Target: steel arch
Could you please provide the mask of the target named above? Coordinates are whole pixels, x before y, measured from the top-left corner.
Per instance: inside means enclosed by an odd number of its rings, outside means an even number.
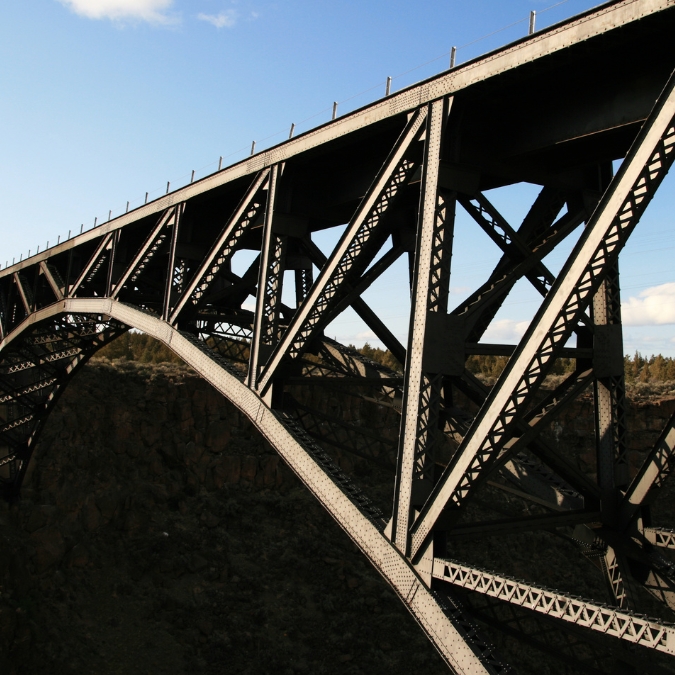
[[[362,551],[384,578],[388,581],[455,673],[503,672],[503,666],[492,657],[489,646],[473,638],[475,628],[459,609],[442,600],[427,587],[414,567],[383,533],[386,523],[379,512],[330,458],[292,418],[268,408],[242,380],[239,372],[188,334],[183,334],[159,318],[111,299],[66,299],[34,314],[5,338],[3,350],[28,334],[60,317],[92,317],[96,322],[113,321],[122,330],[137,329],[159,340],[179,356],[246,416]]]

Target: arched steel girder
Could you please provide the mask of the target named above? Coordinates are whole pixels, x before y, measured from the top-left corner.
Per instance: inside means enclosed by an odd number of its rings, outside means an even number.
[[[125,332],[127,328],[108,317],[55,315],[50,322],[36,321],[37,315],[32,315],[13,336],[4,340],[0,358],[0,454],[0,484],[4,498],[12,502],[18,499],[21,485],[37,441],[45,421],[70,380],[96,351]]]
[[[247,417],[345,531],[397,593],[451,668],[458,673],[479,673],[502,672],[504,667],[491,656],[489,647],[476,638],[474,626],[459,610],[440,599],[424,582],[412,564],[383,533],[386,523],[380,514],[331,460],[291,418],[268,408],[264,403],[242,380],[239,372],[191,335],[180,332],[159,318],[111,299],[66,299],[36,313],[7,336],[2,346],[4,352],[27,333],[34,334],[33,326],[49,326],[54,320],[70,317],[92,317],[96,322],[111,321],[121,330],[134,328],[154,337],[169,347]]]

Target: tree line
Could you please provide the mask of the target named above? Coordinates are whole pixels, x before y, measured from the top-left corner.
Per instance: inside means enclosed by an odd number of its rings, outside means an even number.
[[[675,358],[658,355],[644,356],[637,350],[633,356],[628,355],[624,356],[625,377],[628,382],[656,382],[675,381]],[[478,355],[471,355],[467,358],[466,367],[470,372],[490,378],[499,377],[504,369],[508,361],[508,357],[504,356]],[[370,359],[396,371],[402,371],[402,367],[389,350],[382,350],[367,343],[361,348],[351,347]],[[562,375],[574,371],[576,364],[574,359],[562,358],[557,360],[552,370],[552,374]]]
[[[101,349],[96,355],[111,360],[119,359],[143,363],[182,363],[181,359],[163,344],[150,336],[135,332],[127,332]],[[628,382],[652,382],[675,381],[675,358],[658,355],[647,357],[636,351],[632,357],[627,354],[624,358],[625,375]],[[467,369],[472,373],[490,378],[499,377],[508,362],[508,356],[470,355],[466,363]],[[395,371],[402,372],[402,366],[389,350],[384,350],[366,343],[363,347],[358,348],[353,345],[348,346],[367,358]],[[564,374],[574,371],[576,360],[564,358],[557,360],[552,372],[556,374]]]
[[[181,359],[162,343],[149,335],[128,331],[99,350],[95,356],[113,360],[122,360],[143,363],[182,363]]]
[[[675,381],[675,358],[658,355],[644,356],[637,350],[633,356],[624,355],[624,366],[625,378],[627,382],[656,382]],[[467,360],[467,368],[475,374],[480,374],[490,377],[498,377],[506,366],[509,357],[470,355]],[[572,372],[576,366],[575,359],[562,358],[557,360],[551,372],[560,375]]]

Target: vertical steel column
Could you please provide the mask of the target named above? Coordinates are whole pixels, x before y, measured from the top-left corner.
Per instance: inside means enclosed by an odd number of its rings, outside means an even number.
[[[14,301],[13,297],[15,288],[12,277],[10,276],[2,279],[2,290],[0,293],[0,329],[2,332],[0,339],[4,340],[6,335],[12,330],[14,312],[13,307]]]
[[[171,296],[173,288],[174,272],[177,242],[181,218],[186,205],[184,203],[176,207],[173,217],[173,228],[168,261],[165,292],[164,301],[164,305],[162,317],[167,322],[171,306]]]
[[[422,505],[433,488],[434,448],[436,440],[443,374],[427,357],[430,334],[443,330],[442,319],[446,317],[449,284],[455,196],[439,193],[438,180],[443,131],[450,102],[446,98],[430,103],[428,116],[416,251],[412,302],[404,385],[404,395],[395,490],[392,529],[392,539],[401,551],[407,553],[409,527],[413,518],[413,509]]]
[[[65,284],[63,293],[65,297],[69,297],[73,262],[73,251],[75,250],[71,248],[68,254],[68,259],[66,273]]]
[[[9,289],[7,281],[8,277],[7,276],[0,286],[0,341],[4,340],[6,332],[9,327],[8,314],[9,307],[8,296],[8,291]]]
[[[627,455],[625,409],[625,389],[618,262],[609,269],[605,280],[593,299],[592,312],[595,326],[594,347],[596,436],[597,450],[598,483],[602,492],[602,509],[609,519],[614,519],[619,496],[618,489],[626,487],[630,478]]]
[[[110,296],[112,292],[113,267],[114,265],[117,246],[121,233],[118,229],[112,238],[110,245],[110,254],[106,282],[106,296]]]
[[[285,258],[287,243],[287,235],[274,233],[274,204],[278,174],[278,165],[274,165],[270,174],[262,244],[259,278],[257,290],[255,319],[250,354],[248,383],[251,388],[256,388],[260,367],[266,363],[278,340],[278,321],[282,290]]]
[[[305,269],[295,269],[295,276],[296,307],[299,307],[308,295],[313,283],[313,270],[310,262],[309,267]]]
[[[597,468],[597,478],[601,493],[601,509],[603,521],[611,525],[616,523],[619,500],[630,479],[627,454],[625,408],[625,386],[621,324],[619,275],[618,261],[609,270],[605,279],[593,299],[592,314],[595,327],[594,342],[594,369],[595,373],[594,390]],[[624,555],[609,545],[601,562],[608,590],[616,605],[623,608],[634,606],[628,561]]]

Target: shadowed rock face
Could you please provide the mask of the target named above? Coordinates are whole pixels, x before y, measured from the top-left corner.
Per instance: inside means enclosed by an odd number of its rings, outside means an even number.
[[[97,362],[85,368],[63,396],[47,424],[26,482],[22,501],[16,508],[0,507],[0,674],[65,673],[328,673],[448,673],[445,666],[402,605],[339,528],[319,506],[247,420],[186,367],[174,366]],[[631,449],[636,466],[675,407],[672,393],[667,385],[634,391],[629,413]],[[593,471],[592,401],[590,395],[570,408],[551,430],[549,441],[561,445],[583,470]],[[536,571],[527,548],[492,539],[467,547],[466,555],[487,566],[513,558],[511,574],[527,577]],[[369,472],[360,458],[339,453],[336,457],[343,469],[354,474],[386,509],[389,499],[385,468]],[[332,394],[317,407],[349,416],[350,422],[372,425],[379,413],[375,404],[357,404],[351,397]],[[493,632],[503,657],[520,665],[517,672],[538,673],[548,660]],[[547,570],[556,578],[539,580],[565,589],[564,560]],[[395,434],[396,421],[385,408],[377,422]],[[580,588],[578,579],[571,579],[571,592]],[[589,580],[599,581],[589,564]]]
[[[675,409],[675,382],[658,382],[656,383],[635,383],[628,386],[626,407],[627,417],[626,422],[628,431],[627,439],[632,477],[636,474],[646,455],[655,443]],[[595,468],[596,458],[592,392],[589,388],[585,394],[571,404],[551,426],[547,434],[548,442],[562,453],[573,460],[582,471],[595,479]]]
[[[107,365],[101,361],[86,367],[63,396],[47,424],[17,508],[0,507],[0,674],[86,673],[370,673],[447,672],[445,666],[401,604],[340,529],[318,505],[245,418],[188,369],[177,366]],[[345,458],[341,463],[348,469],[354,462]]]

